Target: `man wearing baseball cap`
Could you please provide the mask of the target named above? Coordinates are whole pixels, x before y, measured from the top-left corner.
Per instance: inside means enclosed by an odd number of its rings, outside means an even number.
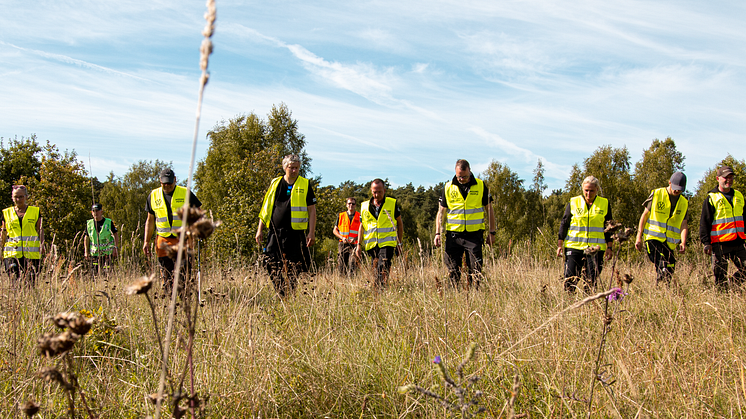
[[[744,197],[741,192],[733,189],[735,175],[732,168],[728,166],[722,166],[717,171],[718,186],[708,192],[708,199],[704,201],[702,209],[699,234],[706,254],[712,255],[715,283],[718,288],[725,289],[731,287],[727,276],[728,260],[732,260],[737,270],[732,279],[735,285],[741,285],[746,277],[746,251],[744,247],[746,236],[744,229],[743,213],[744,209]]]
[[[656,285],[662,281],[669,283],[675,268],[675,249],[680,253],[685,253],[688,230],[688,199],[682,195],[686,188],[686,176],[681,172],[676,172],[671,176],[667,187],[653,190],[647,200],[643,203],[644,209],[639,222],[635,246],[638,251],[646,250],[649,260],[654,264],[656,272]]]
[[[187,195],[187,188],[176,185],[176,178],[172,169],[166,168],[160,172],[160,187],[153,190],[146,201],[146,209],[148,216],[146,223],[143,250],[147,257],[151,255],[150,244],[155,227],[156,237],[155,248],[161,270],[161,277],[167,291],[172,283],[175,260],[169,257],[166,247],[178,245],[178,236],[172,230],[182,226],[182,221],[176,212],[184,205]],[[199,208],[202,204],[190,190],[189,197],[190,207]],[[185,266],[189,269],[189,261]]]
[[[87,221],[86,230],[84,251],[86,260],[90,261],[91,265],[91,273],[95,277],[110,270],[112,259],[118,257],[118,248],[119,244],[118,231],[115,225],[111,219],[103,217],[103,207],[101,203],[97,203],[92,205],[91,212],[93,218]]]

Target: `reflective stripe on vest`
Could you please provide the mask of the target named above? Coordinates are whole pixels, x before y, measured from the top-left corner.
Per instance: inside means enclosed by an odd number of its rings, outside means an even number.
[[[733,205],[730,204],[725,196],[721,192],[713,193],[709,193],[709,200],[716,211],[712,225],[710,235],[710,239],[711,243],[726,242],[735,240],[737,238],[746,239],[746,235],[744,231],[744,222],[743,218],[744,202],[744,197],[739,191],[735,190],[733,198]]]
[[[570,207],[572,215],[571,223],[566,237],[564,241],[564,246],[568,248],[583,250],[589,246],[598,245],[601,251],[605,251],[607,247],[604,234],[604,226],[606,214],[608,213],[608,199],[597,196],[590,208],[587,208],[585,200],[583,196],[576,196],[570,200]]]
[[[644,228],[644,240],[655,240],[667,243],[668,247],[673,250],[681,241],[681,227],[688,208],[688,200],[681,194],[671,216],[671,207],[669,194],[666,188],[660,188],[653,191],[653,198],[651,203],[650,216]]]
[[[87,221],[87,231],[90,241],[90,251],[92,256],[98,256],[102,255],[107,256],[112,254],[115,244],[114,238],[111,229],[111,220],[107,218],[104,218],[100,233],[96,231],[94,218]]]
[[[446,202],[448,207],[446,218],[446,230],[451,231],[460,232],[467,231],[471,232],[485,230],[483,198],[484,188],[483,180],[475,179],[477,184],[471,186],[466,198],[464,199],[459,189],[458,185],[454,184],[450,181],[446,184],[445,191]]]
[[[4,258],[15,258],[40,259],[41,256],[40,251],[41,246],[39,234],[36,229],[36,224],[40,216],[39,208],[34,206],[28,206],[21,222],[16,213],[14,207],[10,207],[3,210],[3,215],[5,222],[8,237],[4,245],[3,254]]]
[[[295,230],[306,230],[308,226],[309,215],[308,208],[306,204],[309,187],[309,180],[299,176],[296,180],[292,187],[290,199],[291,211],[291,227]],[[282,177],[277,177],[272,180],[270,186],[265,195],[259,217],[263,222],[265,226],[269,226],[271,217],[274,207],[277,187]]]
[[[357,239],[359,232],[359,228],[361,223],[360,218],[360,213],[356,211],[351,222],[347,213],[346,212],[342,212],[339,214],[337,227],[341,235],[346,239],[350,238],[353,239],[352,243],[357,243]]]
[[[370,204],[370,200],[364,202],[361,207],[361,223],[364,229],[363,241],[363,245],[366,251],[372,249],[377,246],[382,247],[395,247],[397,243],[397,230],[395,226],[395,206],[396,200],[392,198],[386,197],[379,213],[378,218],[373,217],[369,209]]]
[[[172,230],[181,226],[182,222],[177,214],[177,210],[183,206],[185,202],[187,194],[187,188],[180,186],[176,186],[173,192],[170,204],[172,219],[172,223],[169,223],[168,213],[162,187],[155,189],[151,192],[151,208],[154,211],[156,219],[156,233],[160,236],[165,237],[169,237],[173,236]]]

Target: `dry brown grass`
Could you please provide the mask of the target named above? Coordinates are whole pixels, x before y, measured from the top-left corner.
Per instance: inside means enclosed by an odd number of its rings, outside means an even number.
[[[406,269],[397,264],[390,287],[381,293],[369,289],[365,274],[349,280],[326,271],[302,283],[294,297],[278,300],[266,276],[250,267],[213,266],[202,270],[204,304],[198,320],[195,347],[197,392],[208,397],[205,413],[210,417],[443,417],[443,409],[422,396],[399,395],[396,388],[412,382],[440,393],[444,391],[431,361],[438,354],[448,368],[455,368],[472,341],[480,345],[475,359],[467,368],[483,377],[479,383],[488,417],[506,416],[516,373],[522,385],[513,407],[515,413],[539,417],[575,417],[588,415],[587,401],[603,325],[603,311],[601,299],[563,314],[510,350],[505,350],[583,296],[566,294],[559,279],[561,263],[514,256],[487,262],[482,291],[445,290],[440,296],[433,277],[445,275],[439,263]],[[746,384],[744,376],[745,305],[743,292],[720,293],[702,284],[702,260],[680,263],[677,286],[656,288],[652,266],[620,263],[620,270],[635,275],[628,297],[616,304],[600,372],[607,385],[597,382],[591,417],[742,417]],[[142,296],[127,296],[124,287],[141,275],[125,268],[106,282],[47,276],[38,281],[37,289],[18,292],[3,276],[0,355],[2,387],[0,417],[21,415],[20,408],[29,398],[38,402],[45,417],[64,415],[66,402],[53,385],[37,379],[37,371],[56,362],[38,356],[37,338],[56,327],[46,318],[59,312],[88,310],[107,317],[119,329],[110,335],[100,323],[72,349],[79,379],[93,409],[105,417],[144,417],[154,409],[145,396],[157,391],[160,356],[149,308]],[[172,345],[173,365],[184,365],[185,329],[178,323]],[[154,299],[161,332],[165,329],[166,298]],[[608,268],[601,283],[608,284]]]

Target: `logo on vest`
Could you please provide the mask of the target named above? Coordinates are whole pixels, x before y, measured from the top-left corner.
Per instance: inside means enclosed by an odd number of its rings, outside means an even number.
[[[658,202],[657,204],[657,208],[659,211],[664,209],[665,207],[665,203],[661,202]]]
[[[158,198],[155,201],[156,207],[160,207],[163,203],[162,199]]]

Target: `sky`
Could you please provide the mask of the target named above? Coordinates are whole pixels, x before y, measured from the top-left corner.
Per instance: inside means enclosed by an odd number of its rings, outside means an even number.
[[[494,160],[506,165],[530,186],[538,160],[542,161],[549,190],[563,187],[573,164],[580,164],[600,146],[628,147],[633,167],[654,139],[672,138],[683,155],[691,191],[704,173],[729,154],[739,159],[746,157],[746,71],[746,2],[668,1],[505,0],[255,1],[217,1],[217,22],[199,129],[196,160],[204,159],[209,145],[206,133],[223,121],[253,112],[265,119],[274,104],[286,103],[305,138],[314,176],[321,176],[323,185],[338,185],[347,179],[362,183],[377,177],[388,178],[392,185],[431,185],[451,179],[456,158],[468,159],[474,172],[481,172]],[[20,138],[36,134],[39,143],[52,142],[62,150],[75,150],[95,177],[123,176],[133,163],[143,160],[171,161],[180,180],[188,176],[195,126],[204,2],[187,0],[44,0],[36,1],[0,0],[0,138]]]

